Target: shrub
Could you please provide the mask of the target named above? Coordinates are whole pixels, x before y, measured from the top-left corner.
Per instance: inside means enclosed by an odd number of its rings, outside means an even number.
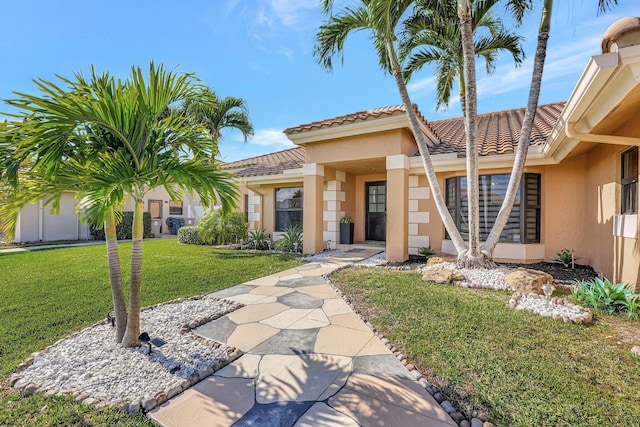
[[[575,262],[582,257],[575,256],[571,250],[567,249],[562,249],[561,252],[557,253],[556,256],[551,258],[551,260],[560,263],[564,265],[564,267],[568,267],[572,266],[572,262]]]
[[[122,221],[116,226],[117,240],[127,240],[132,238],[133,211],[123,212]],[[151,214],[148,212],[143,212],[143,238],[151,238]],[[95,240],[105,240],[104,228],[96,228],[91,224],[90,229],[91,236]]]
[[[185,226],[180,228],[179,228],[177,236],[178,236],[178,242],[185,244],[201,245],[204,243],[200,236],[199,231],[197,226]]]
[[[242,239],[246,236],[246,230],[245,215],[238,211],[230,212],[225,216],[221,210],[213,210],[205,214],[198,224],[198,229],[200,237],[204,243],[211,245],[222,245],[234,243]]]
[[[303,232],[299,225],[292,225],[286,229],[278,240],[274,242],[275,249],[285,252],[297,252],[301,254],[302,250]]]
[[[343,216],[340,221],[340,223],[353,223],[353,219],[349,216]]]
[[[249,231],[248,246],[256,250],[265,250],[270,249],[270,240],[269,236],[264,229],[259,229],[257,230]]]
[[[426,257],[427,258],[437,255],[436,251],[429,246],[425,247],[423,247],[419,250],[419,254]]]
[[[633,293],[627,284],[621,283],[613,284],[607,279],[596,278],[594,281],[585,281],[577,282],[572,290],[572,294],[575,300],[583,305],[590,306],[596,309],[606,310],[610,314],[617,312],[626,312],[632,317],[637,315],[638,309],[638,299],[639,295]]]

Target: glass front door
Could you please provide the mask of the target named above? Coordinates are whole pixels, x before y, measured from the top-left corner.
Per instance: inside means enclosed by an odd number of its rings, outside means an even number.
[[[365,240],[382,241],[386,241],[386,182],[371,182],[366,184],[366,213],[365,236]]]

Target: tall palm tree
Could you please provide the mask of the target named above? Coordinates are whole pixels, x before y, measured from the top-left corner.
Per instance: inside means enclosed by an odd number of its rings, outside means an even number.
[[[129,305],[127,310],[118,310],[120,297],[113,293],[118,331],[126,324],[121,341],[124,346],[137,346],[140,332],[140,291],[142,275],[143,205],[145,193],[162,185],[175,200],[183,191],[196,191],[206,204],[217,199],[226,211],[232,209],[238,190],[232,176],[210,160],[213,144],[211,134],[199,123],[194,123],[184,115],[170,109],[171,105],[194,98],[198,89],[193,74],[175,74],[151,63],[146,77],[140,68],[133,66],[131,75],[124,81],[114,79],[107,73],[98,76],[93,69],[89,81],[78,73],[73,80],[60,78],[64,86],[43,80],[35,81],[43,95],[37,96],[18,93],[18,98],[7,102],[24,112],[0,136],[0,157],[4,163],[19,162],[24,166],[23,179],[4,180],[13,190],[7,198],[10,202],[0,207],[0,220],[11,231],[20,208],[30,201],[44,198],[55,207],[64,191],[73,190],[81,197],[86,217],[94,223],[105,223],[112,288],[117,287],[119,265],[112,258],[112,249],[115,244],[112,231],[126,198],[130,197],[134,203]]]
[[[456,226],[447,207],[437,180],[428,149],[427,140],[420,127],[416,112],[408,93],[398,55],[401,25],[406,14],[410,14],[414,5],[414,1],[404,0],[360,0],[356,6],[348,6],[334,14],[333,9],[333,0],[322,0],[322,7],[326,18],[317,31],[314,53],[318,62],[328,70],[332,69],[334,56],[343,56],[344,44],[349,35],[358,31],[368,31],[373,45],[377,53],[379,64],[383,71],[394,76],[409,122],[410,127],[422,158],[424,168],[438,212],[459,254],[459,259],[464,259],[467,250],[467,246]]]
[[[469,237],[470,255],[474,257],[491,257],[510,215],[518,190],[526,161],[533,122],[536,115],[550,29],[551,16],[553,8],[553,0],[542,0],[541,15],[528,100],[510,178],[505,197],[490,233],[480,249],[479,245],[478,180],[477,128],[476,124],[477,110],[477,97],[475,67],[475,57],[472,26],[472,9],[470,0],[457,0],[463,49],[464,71],[466,86],[466,100],[465,127],[467,139],[467,178],[469,197],[469,222],[470,232]],[[533,7],[533,0],[506,0],[506,6],[518,24],[522,22],[525,13]],[[598,0],[598,11],[602,12],[618,4],[618,0]],[[473,236],[471,231],[474,227]]]
[[[422,69],[425,65],[436,64],[435,74],[437,78],[437,109],[449,106],[453,85],[457,82],[462,111],[465,111],[465,97],[464,64],[462,46],[456,0],[426,0],[418,3],[415,14],[406,21],[406,33],[402,44],[401,59],[408,58],[405,67],[405,77],[408,81],[413,74]],[[492,8],[501,0],[473,0],[472,5],[472,29],[474,36],[474,46],[475,56],[484,58],[486,71],[489,75],[494,71],[497,55],[503,51],[511,54],[516,64],[520,65],[525,56],[521,46],[521,37],[505,29],[501,20],[493,15]]]

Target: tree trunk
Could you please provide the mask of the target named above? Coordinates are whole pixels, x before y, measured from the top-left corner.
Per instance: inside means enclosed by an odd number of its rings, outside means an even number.
[[[491,260],[485,261],[485,256],[480,249],[479,210],[479,181],[477,123],[477,102],[475,58],[471,20],[471,9],[469,0],[458,0],[458,9],[463,53],[465,90],[464,117],[466,140],[467,197],[468,201],[468,219],[469,229],[468,252],[458,252],[458,264],[463,267],[488,267],[492,266]]]
[[[417,144],[422,159],[425,172],[436,207],[447,231],[458,253],[466,251],[467,247],[454,222],[444,200],[431,160],[426,139],[420,127],[416,113],[410,99],[394,48],[388,43],[387,50],[392,66],[392,71],[409,121],[410,127]]]
[[[122,280],[120,264],[117,241],[117,237],[115,219],[113,209],[109,209],[104,226],[108,260],[109,275],[111,287],[116,328],[116,342],[121,342],[124,335],[127,324],[127,313],[122,284]]]
[[[142,196],[137,195],[133,197],[135,202],[134,210],[132,232],[132,249],[130,279],[130,288],[129,307],[126,332],[122,341],[123,346],[128,347],[134,347],[140,345],[138,338],[140,334],[140,294],[141,284],[142,262],[143,224],[143,218],[144,204]]]
[[[550,27],[550,18],[553,4],[553,0],[545,0],[542,14],[537,46],[527,107],[524,117],[513,166],[506,194],[495,222],[483,247],[483,253],[492,254],[508,221],[520,184],[527,156],[533,123],[535,118],[539,97]]]

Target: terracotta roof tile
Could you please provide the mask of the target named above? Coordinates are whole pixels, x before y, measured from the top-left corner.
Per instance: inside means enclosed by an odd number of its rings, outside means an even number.
[[[513,153],[520,135],[520,130],[525,111],[525,108],[514,109],[488,113],[478,115],[478,135],[480,156]],[[464,157],[466,142],[464,128],[464,121],[462,117],[457,118],[431,121],[430,124],[440,139],[440,144],[430,148],[430,154],[445,154],[456,153],[460,157]],[[541,145],[545,142],[564,107],[564,102],[539,105],[533,124],[530,141],[531,146]]]
[[[357,112],[349,114],[313,122],[292,127],[285,129],[284,132],[286,135],[303,132],[311,130],[340,125],[351,122],[365,121],[374,118],[378,118],[382,116],[389,116],[406,113],[406,108],[402,105],[379,108],[370,110]],[[428,123],[420,112],[416,104],[413,105],[418,115],[418,118],[428,127],[430,127]]]
[[[227,163],[221,165],[225,169],[239,169],[234,173],[240,177],[245,177],[282,174],[284,170],[301,168],[305,160],[305,150],[302,146],[294,148]]]
[[[478,114],[478,133],[480,156],[513,153],[519,139],[521,123],[524,116],[525,108]],[[282,174],[284,170],[301,168],[305,161],[305,150],[303,146],[223,164],[223,168],[236,170],[236,176],[244,177]],[[462,117],[432,121],[427,123],[440,140],[439,144],[429,147],[430,154],[457,154],[459,158],[465,156],[465,142],[464,121]],[[355,113],[315,122],[286,129],[285,133],[290,134],[350,122],[399,113],[405,114],[404,106],[394,106]],[[555,125],[565,102],[539,105],[531,133],[530,146],[536,146],[544,143]]]

